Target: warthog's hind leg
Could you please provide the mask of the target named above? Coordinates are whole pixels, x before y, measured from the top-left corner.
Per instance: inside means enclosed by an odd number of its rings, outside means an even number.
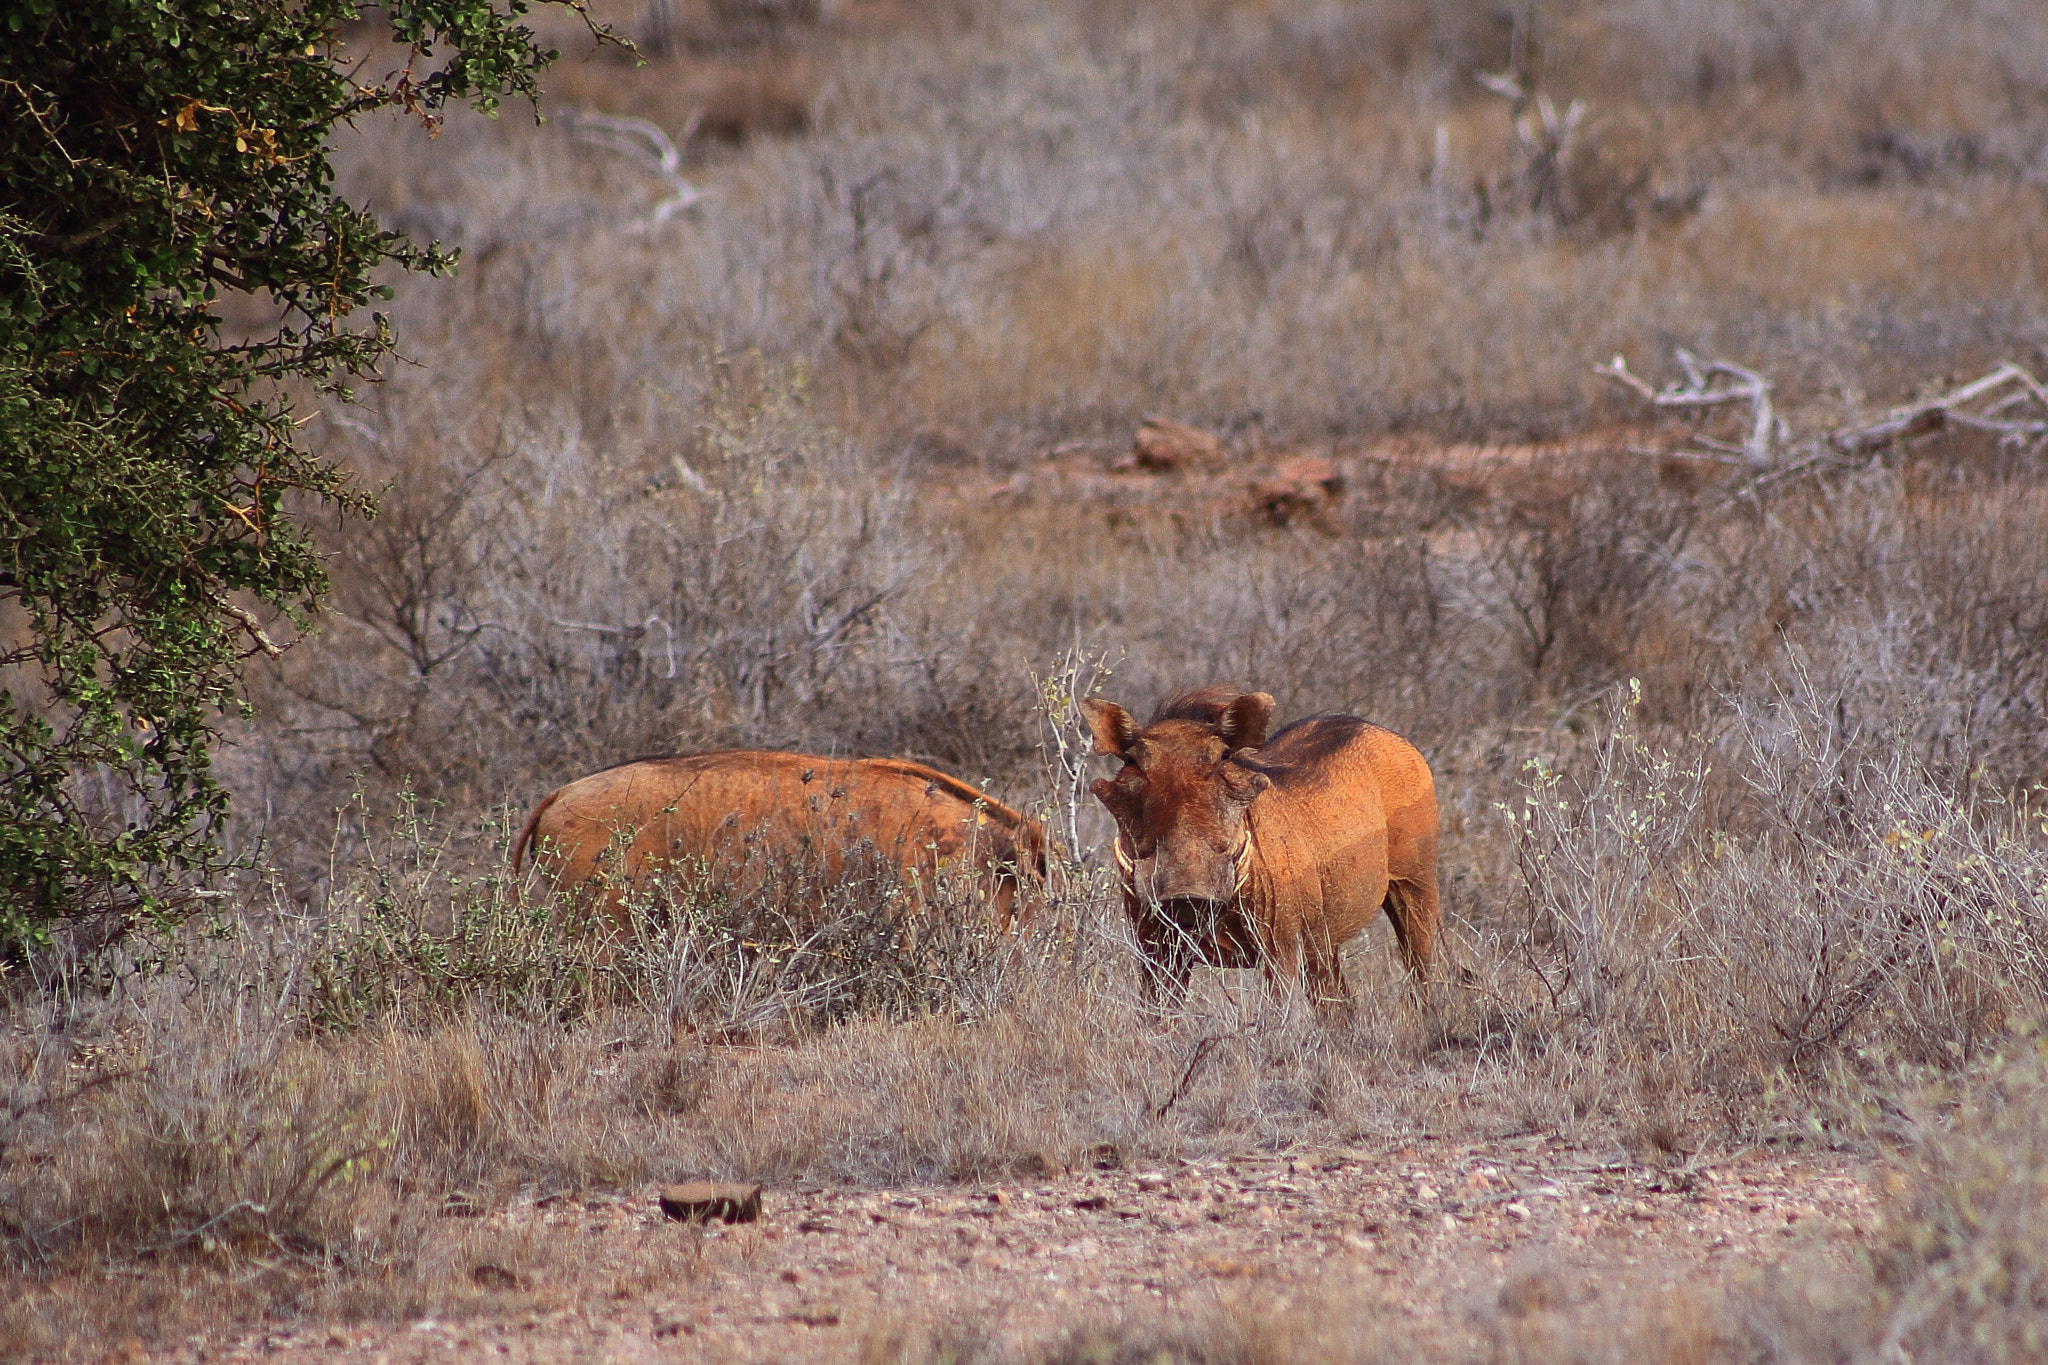
[[[1392,925],[1403,962],[1418,985],[1426,980],[1434,957],[1441,916],[1433,867],[1425,876],[1413,881],[1391,880],[1383,906]]]

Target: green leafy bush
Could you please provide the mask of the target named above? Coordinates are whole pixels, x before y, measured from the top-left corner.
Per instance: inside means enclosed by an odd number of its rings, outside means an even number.
[[[242,709],[241,663],[280,648],[267,631],[304,631],[327,583],[303,519],[315,504],[366,515],[373,507],[336,466],[303,449],[288,383],[334,388],[371,371],[393,340],[382,316],[362,317],[385,267],[441,273],[453,256],[408,243],[335,194],[326,141],[336,125],[382,109],[404,109],[430,127],[451,101],[493,112],[504,95],[533,97],[537,73],[553,57],[517,19],[525,0],[400,0],[381,11],[394,46],[365,52],[357,0],[4,0],[0,7],[0,580],[0,941],[44,935],[54,922],[95,915],[109,932],[137,912],[172,913],[180,886],[219,868],[226,794],[208,770],[217,721]],[[237,293],[269,299],[278,316],[267,336],[225,332],[218,304]]]

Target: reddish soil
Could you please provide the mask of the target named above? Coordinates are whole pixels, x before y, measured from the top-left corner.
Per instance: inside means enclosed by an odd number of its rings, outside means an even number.
[[[1343,1149],[1182,1161],[1157,1170],[1101,1170],[1009,1186],[895,1190],[769,1187],[760,1223],[696,1228],[664,1219],[652,1187],[625,1198],[522,1200],[470,1223],[457,1269],[491,1292],[464,1320],[310,1326],[187,1345],[173,1359],[237,1360],[289,1349],[297,1359],[398,1363],[449,1359],[767,1361],[855,1358],[885,1340],[970,1336],[1023,1345],[1132,1317],[1170,1322],[1249,1294],[1271,1311],[1318,1301],[1374,1304],[1421,1353],[1470,1351],[1505,1316],[1614,1313],[1637,1295],[1704,1286],[1853,1244],[1874,1221],[1863,1168],[1837,1158],[1755,1152],[1664,1166],[1532,1136],[1481,1142],[1426,1138],[1392,1150]]]

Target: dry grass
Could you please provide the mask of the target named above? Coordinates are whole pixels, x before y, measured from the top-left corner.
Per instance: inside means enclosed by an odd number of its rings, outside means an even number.
[[[1740,492],[1730,473],[1630,454],[1643,432],[1472,470],[1400,452],[1455,437],[1537,435],[1627,417],[1593,390],[1587,362],[1692,344],[1766,369],[1802,430],[2041,343],[2043,27],[2018,5],[1798,7],[1674,0],[1520,6],[1150,5],[923,7],[667,5],[666,49],[647,69],[579,56],[558,95],[683,132],[699,207],[653,226],[664,183],[557,122],[456,123],[432,146],[382,124],[340,144],[347,185],[397,226],[465,245],[461,277],[409,288],[396,321],[415,360],[309,430],[386,494],[381,519],[334,535],[335,613],[259,683],[259,715],[221,762],[272,875],[180,935],[8,977],[0,1126],[0,1353],[94,1354],[119,1321],[167,1338],[220,1313],[339,1321],[481,1311],[485,1262],[523,1283],[566,1253],[442,1214],[694,1175],[901,1185],[982,1180],[1233,1149],[1539,1130],[1620,1143],[1658,1161],[1744,1143],[1843,1145],[1893,1161],[1906,1191],[1882,1253],[1780,1290],[1734,1283],[1616,1316],[1548,1296],[1541,1265],[1514,1271],[1473,1359],[1728,1359],[1868,1352],[2026,1357],[2038,1257],[2039,1166],[2038,1081],[2017,1054],[2048,986],[2048,866],[2036,788],[2048,778],[2048,482],[2039,455],[1952,431],[1850,469]],[[1417,741],[1439,776],[1455,975],[1421,997],[1405,987],[1380,927],[1351,951],[1354,1017],[1327,1028],[1250,978],[1206,979],[1183,1009],[1148,1003],[1108,880],[1071,701],[1101,688],[1135,700],[1226,677],[1275,693],[1283,714],[1353,709]],[[628,942],[599,945],[503,865],[509,830],[542,791],[635,754],[733,744],[922,757],[1034,809],[1062,845],[1051,901],[1021,942],[997,944],[960,901],[908,921],[886,883],[850,880],[826,926],[689,890],[646,908]],[[1037,470],[1059,441],[1116,447],[1147,410],[1209,422],[1238,462],[1335,443],[1353,494],[1322,526],[1279,531],[1178,476],[1089,501]],[[1350,1286],[1324,1304],[1223,1303],[1207,1321],[1091,1326],[1033,1359],[1390,1359],[1403,1347]],[[1472,80],[1520,52],[1524,80],[1592,112],[1574,144],[1548,161],[1515,139],[1507,103]],[[875,1358],[992,1359],[997,1346],[912,1335]]]
[[[1414,995],[1378,930],[1353,953],[1355,1012],[1334,1026],[1249,973],[1219,975],[1170,1011],[1149,1000],[1118,906],[1099,877],[1068,867],[1023,941],[966,955],[943,934],[814,959],[800,978],[765,969],[778,950],[717,935],[709,904],[681,901],[625,945],[594,953],[586,932],[445,864],[429,830],[407,815],[309,926],[270,913],[163,946],[151,964],[94,963],[112,996],[78,975],[16,1000],[16,1080],[0,1199],[14,1275],[49,1285],[102,1263],[175,1278],[208,1266],[262,1265],[245,1302],[320,1320],[471,1311],[474,1263],[548,1265],[546,1249],[452,1243],[435,1216],[495,1206],[519,1192],[614,1190],[693,1175],[894,1187],[1052,1177],[1097,1163],[1309,1145],[1380,1145],[1423,1132],[1604,1134],[1655,1159],[1755,1141],[1892,1146],[1923,1169],[1921,1218],[1961,1250],[1907,1232],[1881,1273],[1949,1315],[1977,1311],[1936,1263],[1978,1245],[1980,1208],[1946,1187],[2009,1160],[1935,1136],[1952,1086],[1985,1112],[1982,1140],[2002,1154],[2034,1083],[2000,1052],[2039,1021],[2048,858],[2032,817],[1981,790],[1942,788],[1891,740],[1858,741],[1809,693],[1739,719],[1726,740],[1675,758],[1644,743],[1626,696],[1589,730],[1570,778],[1536,767],[1513,819],[1499,913],[1456,926],[1462,982]],[[1605,1360],[1667,1329],[1663,1318],[1592,1329],[1569,1317],[1500,1329],[1528,1349],[1553,1338]],[[1722,796],[1749,792],[1742,835],[1709,821],[1708,757],[1733,769]],[[9,1328],[41,1342],[68,1320],[53,1290],[26,1301]],[[1322,1336],[1257,1315],[1275,1358],[1315,1359]],[[1227,1316],[1173,1350],[1250,1351]],[[167,1332],[190,1310],[169,1302],[132,1310]],[[920,982],[924,995],[873,990],[875,980]],[[1907,1110],[1886,1097],[1931,1085]]]
[[[2040,1054],[2024,1048],[1990,1062],[1976,1077],[1981,1097],[1956,1110],[1945,1090],[1921,1090],[1901,1098],[1945,1112],[1940,1121],[1923,1109],[1902,1157],[1886,1219],[1870,1243],[1842,1263],[1811,1252],[1789,1273],[1706,1286],[1625,1276],[1577,1289],[1540,1260],[1525,1262],[1496,1277],[1498,1289],[1461,1305],[1467,1339],[1427,1358],[1463,1361],[1657,1362],[1666,1365],[1779,1359],[2021,1361],[2040,1357],[2044,1298],[2038,1249],[2044,1211]],[[1082,1325],[1020,1353],[971,1334],[880,1336],[870,1358],[927,1361],[1216,1365],[1413,1360],[1418,1356],[1407,1318],[1416,1306],[1373,1281],[1337,1271],[1309,1290],[1222,1293],[1203,1311]]]
[[[347,149],[357,186],[406,225],[469,242],[492,310],[497,331],[542,329],[584,372],[712,347],[803,359],[815,368],[833,421],[865,438],[897,443],[927,433],[1005,463],[1045,440],[1161,407],[1222,423],[1264,413],[1291,434],[1423,424],[1445,431],[1557,429],[1596,410],[1585,358],[1691,340],[1744,358],[1827,398],[1848,381],[1890,392],[1935,365],[1974,365],[1995,349],[2041,342],[2026,320],[2038,311],[2041,26],[1999,3],[1789,11],[1730,3],[1338,8],[1306,1],[1275,6],[1097,7],[1063,4],[943,7],[921,21],[855,19],[659,62],[637,77],[602,56],[567,69],[557,97],[647,117],[678,134],[718,109],[729,70],[804,84],[808,134],[701,140],[694,150],[705,206],[651,234],[632,230],[660,187],[629,161],[576,144],[572,130],[452,129],[428,171],[395,129]],[[1538,167],[1513,131],[1509,104],[1474,81],[1520,51],[1522,81],[1590,114],[1563,154]]]

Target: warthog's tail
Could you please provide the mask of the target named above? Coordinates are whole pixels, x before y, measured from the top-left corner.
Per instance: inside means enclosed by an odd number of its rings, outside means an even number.
[[[559,788],[540,801],[518,836],[513,847],[511,859],[511,869],[515,878],[520,874],[523,857],[532,846],[537,826],[542,816],[561,794]]]
[[[1013,827],[1023,824],[1027,817],[987,793],[960,779],[914,761],[892,758],[875,758],[864,761],[873,768],[924,781],[969,804],[980,803],[991,817]]]

